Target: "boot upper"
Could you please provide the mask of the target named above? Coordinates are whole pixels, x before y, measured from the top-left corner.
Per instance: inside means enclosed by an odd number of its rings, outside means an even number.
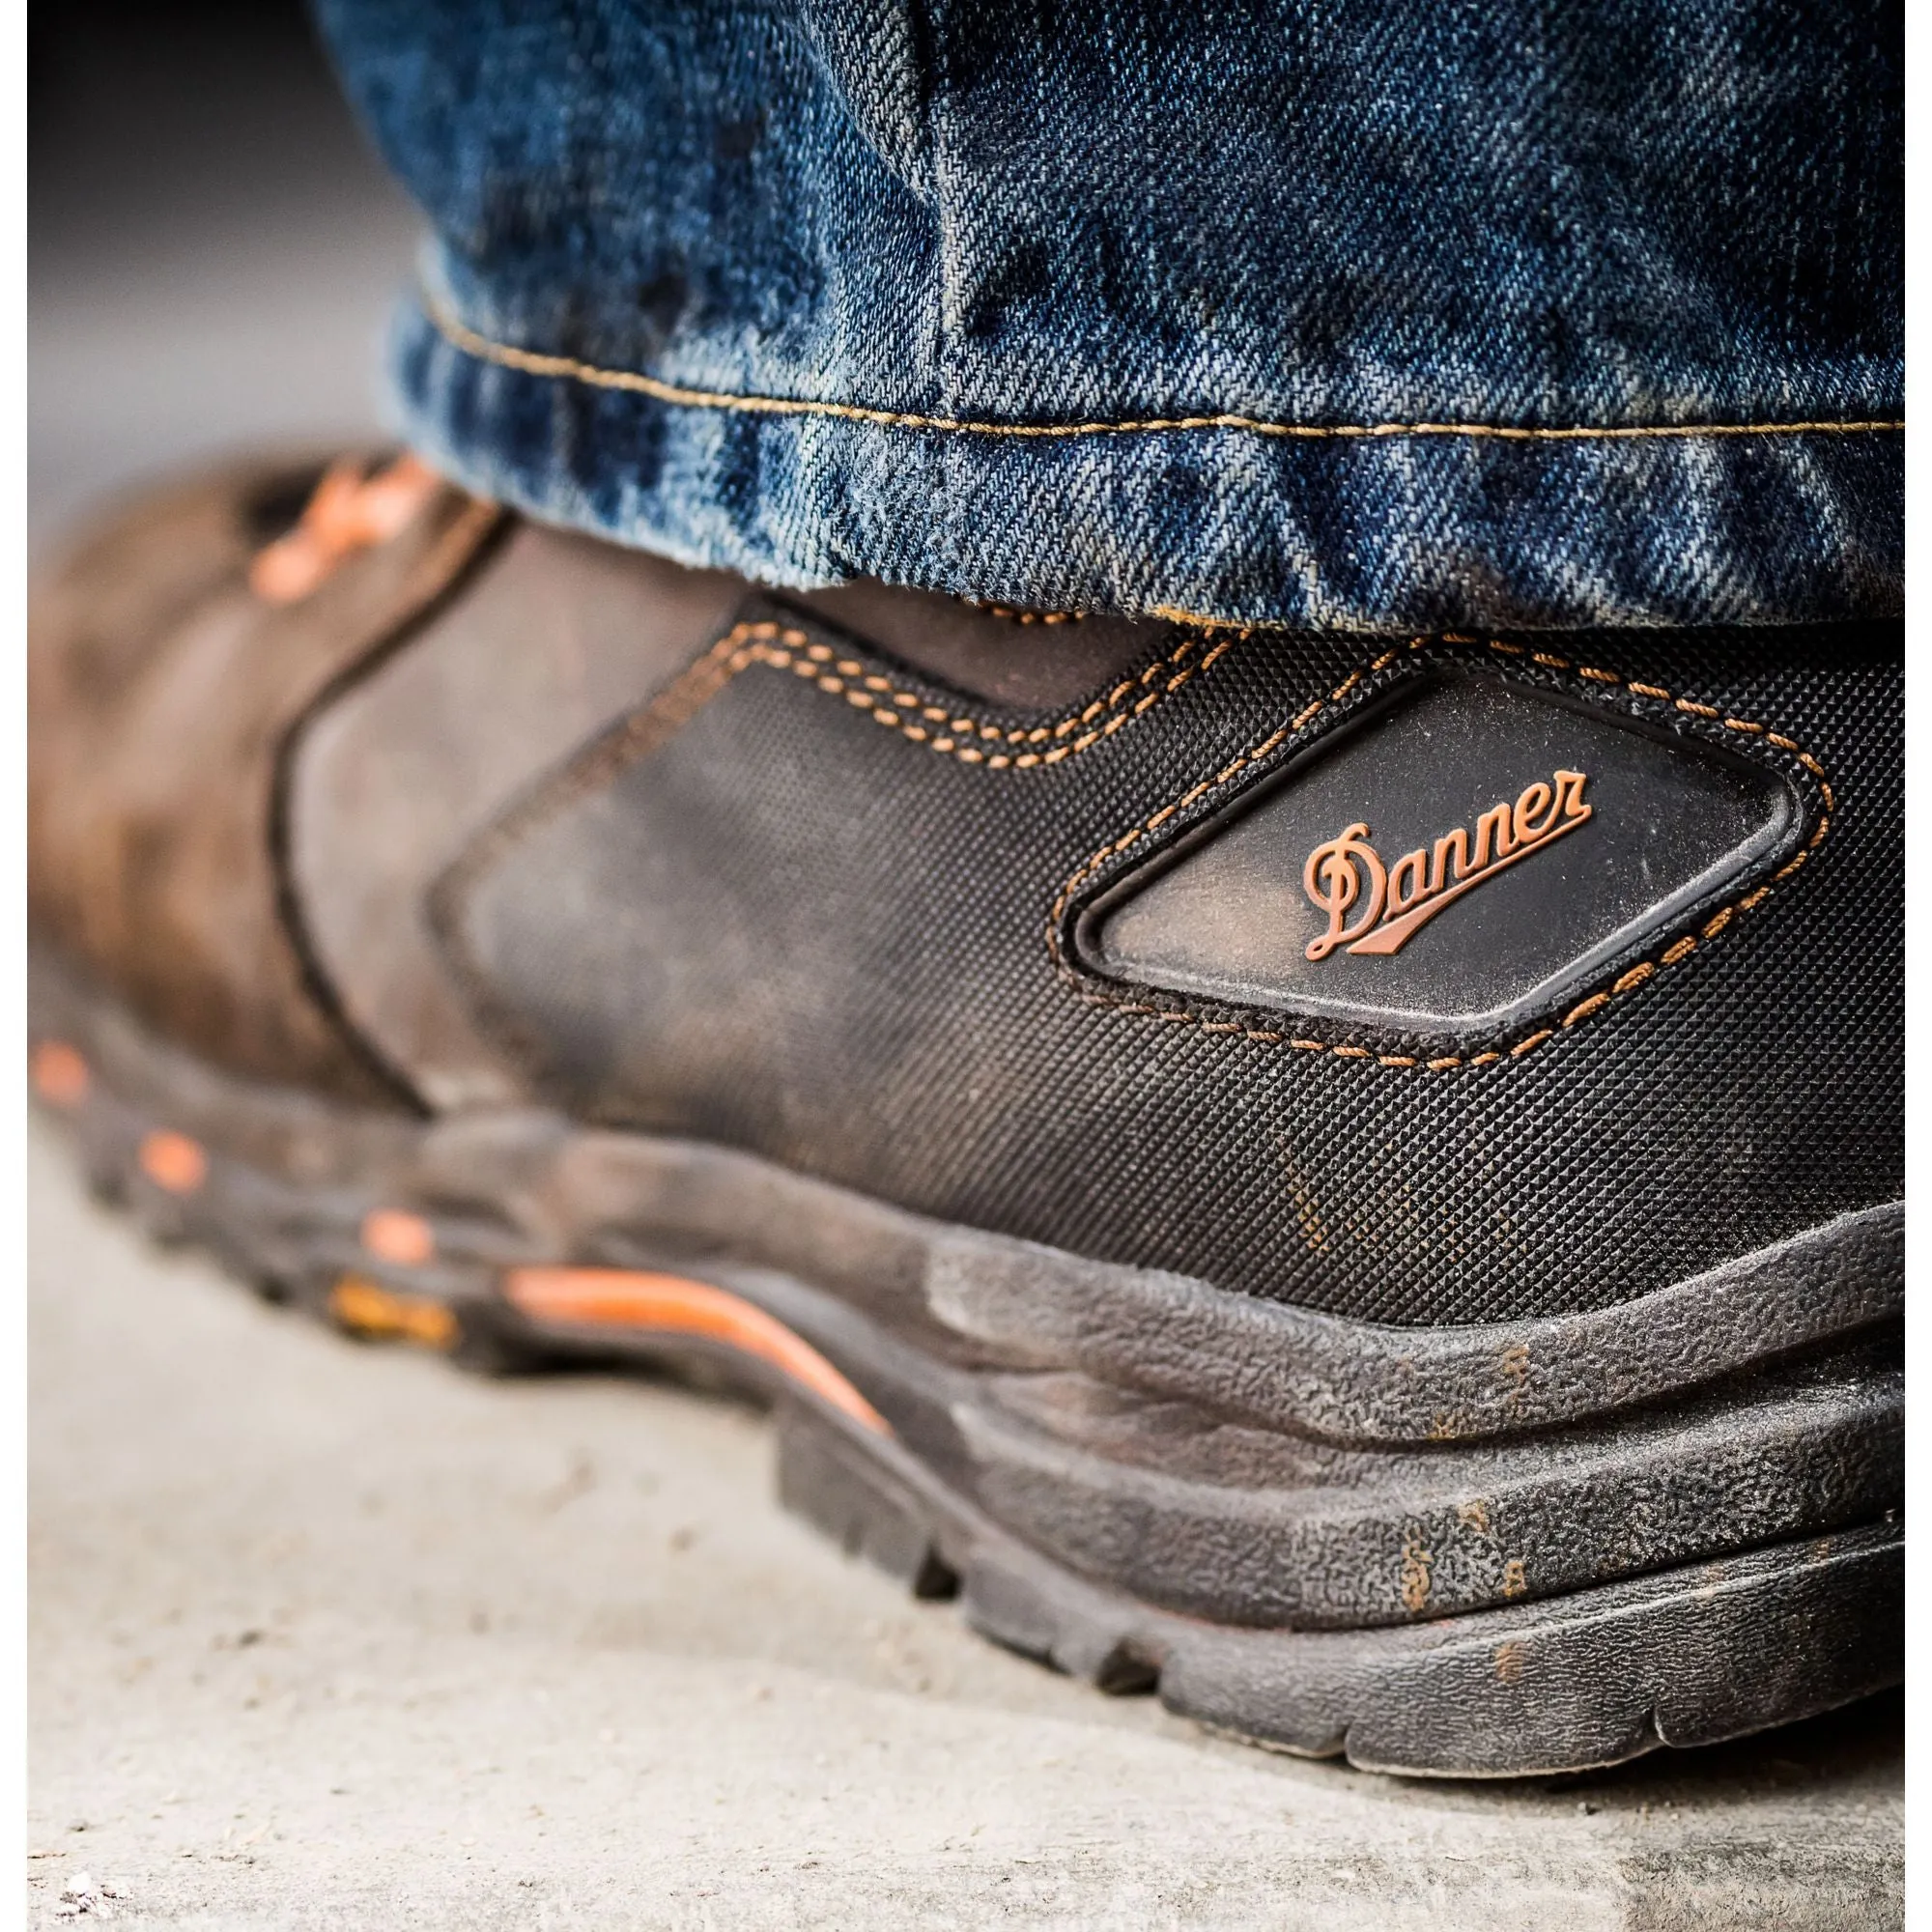
[[[601,1125],[728,1144],[931,1215],[1375,1321],[1476,1322],[1616,1303],[1898,1191],[1898,634],[1895,626],[1493,638],[1364,638],[990,609],[868,583],[795,597],[542,529],[437,490],[404,529],[343,559],[305,595],[277,604],[249,586],[272,478],[254,472],[187,487],[138,510],[80,551],[43,596],[34,639],[33,915],[42,933],[161,1033],[233,1069],[368,1102],[399,1095],[435,1110],[543,1104]]]

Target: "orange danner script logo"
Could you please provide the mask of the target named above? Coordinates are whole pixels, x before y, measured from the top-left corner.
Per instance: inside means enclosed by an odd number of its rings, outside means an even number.
[[[1500,803],[1477,818],[1473,835],[1460,827],[1435,839],[1433,851],[1418,847],[1387,867],[1369,841],[1370,827],[1358,822],[1310,853],[1303,871],[1304,892],[1316,907],[1328,915],[1328,928],[1306,946],[1306,958],[1320,961],[1343,944],[1353,954],[1394,954],[1417,929],[1463,893],[1587,821],[1594,809],[1581,798],[1587,775],[1557,769],[1551,783],[1533,781],[1512,805]]]

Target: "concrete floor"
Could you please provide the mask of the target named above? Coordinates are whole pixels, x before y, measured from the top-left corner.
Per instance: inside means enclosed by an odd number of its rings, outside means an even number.
[[[82,1872],[119,1923],[210,1927],[918,1926],[1481,1928],[1865,1927],[1900,1923],[1902,1742],[1896,1698],[1746,1745],[1537,1789],[1409,1786],[1218,1743],[1143,1700],[1113,1702],[986,1646],[944,1605],[915,1605],[776,1512],[758,1418],[672,1388],[595,1378],[484,1385],[425,1358],[358,1348],[261,1306],[191,1258],[156,1256],[82,1198],[65,1155],[43,1140],[32,1161],[32,1924],[50,1925]],[[194,10],[112,9],[109,34],[79,2],[36,135],[32,319],[33,503],[38,543],[102,491],[247,439],[359,431],[373,416],[374,347],[387,292],[406,271],[413,218],[356,144],[311,54],[267,4],[196,27]]]
[[[359,1346],[262,1305],[192,1256],[161,1256],[83,1197],[63,1151],[42,1136],[32,1155],[32,1922],[51,1926],[60,1892],[84,1869],[123,1923],[209,1927],[855,1927],[954,1926],[1396,1928],[1861,1927],[1901,1923],[1902,1752],[1895,1698],[1736,1747],[1663,1756],[1599,1776],[1521,1787],[1412,1785],[1223,1744],[1144,1699],[1113,1700],[984,1644],[944,1605],[917,1604],[779,1512],[770,1499],[768,1434],[756,1413],[667,1385],[597,1377],[489,1384],[425,1356]]]

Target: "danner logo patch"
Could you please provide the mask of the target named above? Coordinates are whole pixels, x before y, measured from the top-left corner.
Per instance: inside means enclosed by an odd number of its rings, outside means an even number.
[[[1426,1064],[1443,1046],[1509,1046],[1666,948],[1791,858],[1804,830],[1804,804],[1778,742],[1740,732],[1706,738],[1597,700],[1596,694],[1463,668],[1460,659],[1400,681],[1378,707],[1347,717],[1203,823],[1187,824],[1177,792],[1166,832],[1133,835],[1133,857],[1120,875],[1099,874],[1093,899],[1075,912],[1069,949],[1097,980],[1309,1022],[1256,1030],[1326,1045],[1330,1024],[1346,1028],[1345,1056],[1386,1039],[1394,1065]],[[1598,820],[1556,853],[1535,854]],[[1483,895],[1448,911],[1478,884]]]
[[[1473,831],[1460,826],[1387,866],[1370,841],[1371,827],[1359,821],[1309,852],[1301,881],[1308,899],[1328,917],[1327,929],[1306,944],[1306,958],[1318,962],[1344,945],[1352,955],[1395,954],[1419,928],[1458,897],[1589,820],[1594,808],[1583,800],[1586,774],[1558,768],[1549,783],[1539,781],[1527,785],[1514,803],[1501,802],[1477,817]]]

